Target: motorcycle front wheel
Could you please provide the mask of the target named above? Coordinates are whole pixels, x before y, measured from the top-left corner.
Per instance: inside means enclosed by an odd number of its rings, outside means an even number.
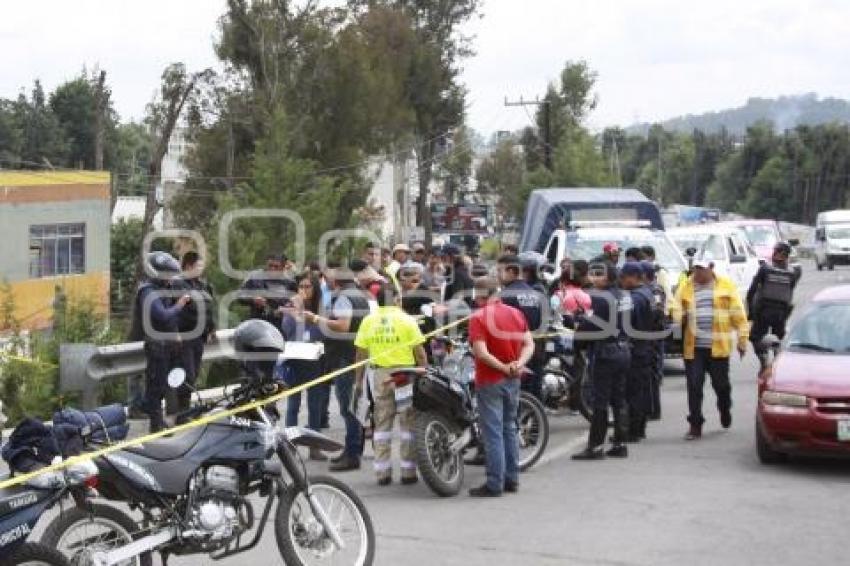
[[[50,523],[41,539],[41,543],[56,549],[69,558],[71,565],[86,565],[92,553],[99,551],[107,551],[132,543],[140,530],[135,521],[117,508],[107,505],[88,503],[85,509],[76,506],[62,512]],[[121,566],[152,566],[152,555],[148,552],[121,563]]]
[[[3,564],[9,566],[70,566],[70,562],[60,553],[54,549],[42,544],[32,543],[25,543],[13,552],[12,555],[3,560]]]
[[[519,465],[520,471],[525,471],[535,464],[542,456],[548,443],[549,437],[549,423],[544,406],[536,397],[524,391],[520,394],[517,418],[517,433],[519,444]]]
[[[460,434],[456,427],[447,420],[444,416],[437,413],[418,412],[415,416],[414,444],[418,469],[424,481],[433,492],[440,496],[445,497],[453,496],[459,493],[464,481],[464,464],[462,451],[453,452],[450,447]]]
[[[305,493],[294,489],[287,490],[279,503],[275,520],[275,535],[284,563],[288,566],[298,566],[336,564],[347,566],[372,566],[375,553],[375,534],[371,519],[363,502],[350,487],[335,478],[324,476],[318,476],[310,478],[310,485],[314,496],[343,541],[344,547],[340,550],[325,532],[321,522],[315,515]]]

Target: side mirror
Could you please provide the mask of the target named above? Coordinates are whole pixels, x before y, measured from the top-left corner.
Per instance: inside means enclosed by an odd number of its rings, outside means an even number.
[[[730,263],[746,263],[747,259],[748,258],[744,255],[731,255],[730,258]]]
[[[772,334],[767,334],[769,335],[764,336],[760,342],[760,347],[765,350],[777,350],[781,344],[781,342],[778,337]]]
[[[686,249],[685,253],[688,257],[693,258],[697,253],[697,248],[693,247],[690,247]]]
[[[826,241],[825,230],[822,228],[818,228],[817,230],[816,228],[815,239],[818,241],[822,241],[820,242]]]
[[[171,370],[168,375],[167,378],[168,385],[173,389],[179,388],[185,383],[186,379],[186,371],[182,368],[178,367]]]
[[[796,238],[791,238],[793,239],[789,239],[788,242],[790,245],[794,247],[799,246],[800,242],[800,240]]]

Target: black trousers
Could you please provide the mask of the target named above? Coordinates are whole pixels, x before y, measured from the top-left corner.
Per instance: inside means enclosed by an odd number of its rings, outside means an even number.
[[[631,358],[628,346],[611,343],[595,344],[591,352],[590,371],[593,398],[592,403],[593,413],[588,441],[588,448],[593,449],[604,444],[608,426],[609,417],[608,408],[612,409],[614,420],[614,443],[624,442],[628,434],[628,417],[626,399],[626,384]]]
[[[142,404],[142,410],[149,415],[151,432],[156,432],[165,428],[165,423],[162,408],[162,403],[168,391],[167,379],[169,371],[181,364],[179,350],[175,344],[150,341],[146,341],[144,345],[146,360],[146,384]]]
[[[785,305],[765,305],[760,307],[754,315],[751,329],[750,340],[759,359],[764,363],[766,351],[761,346],[760,342],[767,334],[772,333],[780,339],[784,338],[786,331],[786,324],[790,311],[789,307]]]
[[[183,341],[180,353],[180,363],[186,374],[186,383],[177,390],[169,389],[166,399],[166,411],[170,416],[186,410],[190,407],[192,391],[196,388],[197,380],[201,370],[205,341],[201,336],[195,339]]]
[[[647,421],[653,410],[653,384],[656,374],[656,368],[653,357],[648,360],[633,358],[628,375],[627,392],[627,399],[629,422],[629,436],[644,436]]]
[[[689,410],[688,422],[695,426],[702,426],[705,421],[702,411],[704,383],[706,372],[710,376],[711,384],[717,398],[717,408],[722,413],[730,410],[732,406],[731,392],[732,390],[729,375],[729,358],[716,358],[712,357],[710,348],[697,348],[694,355],[694,359],[685,361]]]

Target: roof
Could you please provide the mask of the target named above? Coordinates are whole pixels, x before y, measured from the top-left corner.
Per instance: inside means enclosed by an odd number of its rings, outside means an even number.
[[[777,224],[776,220],[766,219],[741,219],[739,220],[732,220],[724,221],[723,224],[735,226],[776,226]]]
[[[686,234],[722,234],[739,233],[741,227],[725,223],[712,223],[708,224],[701,224],[668,228],[667,231],[671,236]]]
[[[835,285],[822,290],[816,294],[812,300],[814,302],[850,301],[850,285]]]
[[[36,171],[26,170],[0,171],[0,187],[16,187],[58,185],[79,185],[94,184],[101,185],[110,183],[110,173],[106,171],[86,171],[70,170],[52,171],[40,170]]]
[[[643,193],[635,189],[612,187],[604,187],[600,188],[554,188],[533,190],[532,194],[550,203],[573,202],[577,203],[590,202],[598,202],[603,199],[609,203],[644,201],[651,202]]]

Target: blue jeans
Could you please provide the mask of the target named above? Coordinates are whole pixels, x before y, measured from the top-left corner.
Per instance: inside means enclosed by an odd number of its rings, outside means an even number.
[[[520,384],[518,379],[505,379],[497,383],[476,389],[482,438],[485,447],[487,487],[493,492],[502,493],[505,482],[518,482],[519,470],[519,451],[517,425]]]
[[[351,371],[336,377],[334,381],[335,385],[336,395],[340,408],[340,413],[344,421],[346,430],[344,452],[346,456],[359,460],[361,453],[361,442],[362,426],[355,416],[350,411],[351,401],[353,393],[355,381],[354,371]],[[339,367],[344,367],[350,364],[346,362]]]
[[[330,393],[330,386],[327,382],[321,384],[315,385],[307,390],[307,408],[308,412],[307,427],[312,430],[319,431],[324,417],[324,413]],[[286,427],[298,426],[298,418],[301,405],[302,393],[290,395],[287,399],[286,420]]]

